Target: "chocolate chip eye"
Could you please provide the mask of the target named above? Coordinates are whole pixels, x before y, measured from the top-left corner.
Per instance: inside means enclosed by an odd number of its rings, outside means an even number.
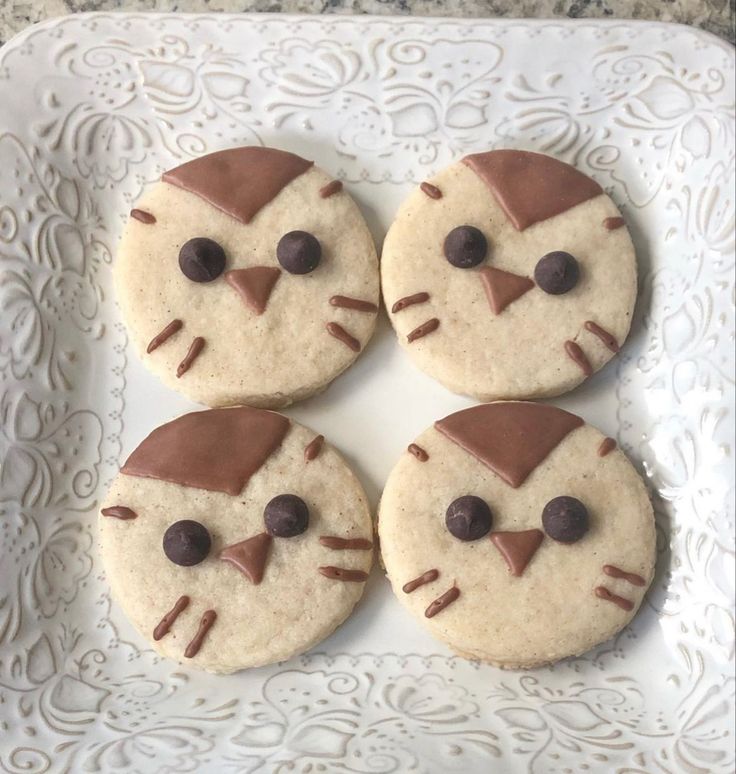
[[[276,537],[290,538],[299,535],[307,529],[309,521],[309,509],[305,502],[297,496],[292,494],[283,494],[275,497],[267,504],[264,510],[264,522],[268,533]]]
[[[455,537],[464,541],[473,541],[483,537],[490,531],[492,523],[492,514],[490,508],[483,499],[472,495],[465,495],[454,500],[447,509],[445,521],[448,531]]]
[[[210,282],[216,279],[224,270],[226,259],[225,253],[220,244],[213,240],[203,237],[199,237],[188,240],[179,251],[179,265],[182,272],[187,278],[195,282]]]
[[[574,543],[581,539],[587,532],[589,528],[589,514],[584,504],[576,498],[568,496],[560,496],[549,501],[545,506],[542,513],[542,522],[545,531],[550,538],[563,543]]]
[[[480,230],[472,226],[464,225],[455,228],[447,234],[443,246],[444,254],[449,263],[458,268],[471,268],[482,262],[486,256],[488,247],[486,238]]]
[[[175,564],[182,566],[191,566],[202,562],[207,556],[211,547],[211,538],[209,532],[201,523],[191,520],[180,520],[169,526],[163,537],[163,550],[168,559]]]
[[[537,262],[534,272],[534,278],[537,285],[546,293],[556,295],[567,293],[575,287],[579,279],[579,265],[575,258],[569,253],[562,251],[554,251],[545,255]]]
[[[277,258],[281,266],[288,272],[292,274],[301,275],[310,273],[319,265],[321,258],[321,246],[317,238],[308,232],[296,230],[288,233],[281,237],[277,246]]]

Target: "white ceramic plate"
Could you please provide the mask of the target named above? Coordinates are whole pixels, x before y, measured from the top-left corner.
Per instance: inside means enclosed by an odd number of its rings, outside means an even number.
[[[652,23],[451,21],[331,17],[140,15],[72,16],[30,28],[0,50],[0,367],[1,381],[0,768],[12,772],[490,772],[729,772],[733,771],[734,385],[734,49],[701,31]],[[318,649],[288,663],[228,677],[211,677],[155,657],[112,603],[95,548],[96,504],[126,453],[153,427],[192,406],[150,377],[129,349],[111,292],[110,265],[128,210],[145,185],[166,169],[200,153],[247,142],[293,149],[337,174],[358,199],[380,241],[396,206],[414,184],[461,155],[491,147],[521,147],[549,152],[593,174],[623,208],[639,248],[641,291],[634,331],[621,356],[578,391],[558,401],[617,438],[650,483],[657,514],[660,552],[656,580],[633,626],[583,658],[528,673],[505,672],[452,657],[402,611],[377,570],[353,618]],[[384,320],[363,358],[326,393],[287,412],[327,435],[353,462],[375,504],[390,467],[413,437],[435,419],[467,404],[410,367]]]

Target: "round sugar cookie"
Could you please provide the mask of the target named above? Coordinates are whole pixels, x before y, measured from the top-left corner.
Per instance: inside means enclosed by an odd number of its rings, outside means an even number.
[[[617,352],[628,334],[637,292],[636,260],[631,238],[615,204],[592,179],[570,166],[543,154],[509,149],[471,155],[447,168],[414,191],[402,205],[386,237],[381,258],[382,290],[391,321],[401,343],[417,366],[451,390],[483,400],[553,396],[571,389],[604,365]]]
[[[226,673],[283,660],[307,650],[331,633],[349,614],[361,596],[372,562],[372,523],[363,489],[343,459],[322,437],[275,412],[246,407],[214,409],[186,414],[154,430],[127,459],[102,505],[99,520],[101,553],[114,596],[136,628],[160,654],[209,672]]]
[[[194,400],[212,406],[245,404],[263,407],[281,407],[321,390],[354,361],[373,334],[379,300],[378,264],[373,240],[358,208],[339,183],[309,161],[278,149],[243,147],[211,153],[166,172],[136,203],[124,232],[115,264],[116,292],[134,345],[146,365],[167,384]]]
[[[522,402],[496,402],[459,411],[435,423],[411,444],[390,475],[381,499],[378,528],[383,562],[395,595],[434,635],[462,655],[510,668],[530,668],[582,653],[610,637],[627,625],[635,614],[652,579],[655,560],[655,532],[652,508],[643,482],[616,443],[574,415],[552,406]]]

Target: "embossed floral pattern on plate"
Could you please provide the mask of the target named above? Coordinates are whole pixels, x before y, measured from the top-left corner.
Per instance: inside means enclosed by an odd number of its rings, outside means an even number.
[[[0,377],[0,542],[0,770],[12,772],[80,771],[173,772],[580,772],[729,772],[733,771],[734,631],[734,58],[732,48],[692,29],[648,23],[505,22],[314,17],[99,14],[70,17],[31,28],[0,50]],[[154,381],[130,353],[112,296],[110,265],[122,224],[136,196],[166,168],[209,150],[246,143],[290,147],[334,171],[364,207],[378,239],[410,186],[462,154],[492,146],[526,147],[555,154],[593,174],[621,205],[639,247],[641,296],[632,336],[618,359],[583,388],[560,400],[616,437],[648,479],[657,512],[660,556],[656,580],[634,625],[580,659],[529,673],[508,673],[450,656],[401,613],[377,572],[355,616],[334,636],[300,659],[224,679],[202,675],[159,659],[134,633],[111,600],[94,544],[95,507],[121,459],[150,428],[190,406]],[[391,464],[412,437],[436,417],[470,403],[441,389],[406,364],[384,323],[365,356],[325,394],[291,410],[293,416],[319,428],[353,459],[374,501]]]

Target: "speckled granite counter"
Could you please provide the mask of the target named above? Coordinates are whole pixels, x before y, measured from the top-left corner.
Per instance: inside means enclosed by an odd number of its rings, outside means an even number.
[[[313,13],[355,13],[515,18],[635,18],[690,24],[712,32],[733,43],[736,0],[6,0],[0,3],[0,43],[4,42],[31,23],[75,12],[125,10],[177,11],[199,12],[203,11]]]

